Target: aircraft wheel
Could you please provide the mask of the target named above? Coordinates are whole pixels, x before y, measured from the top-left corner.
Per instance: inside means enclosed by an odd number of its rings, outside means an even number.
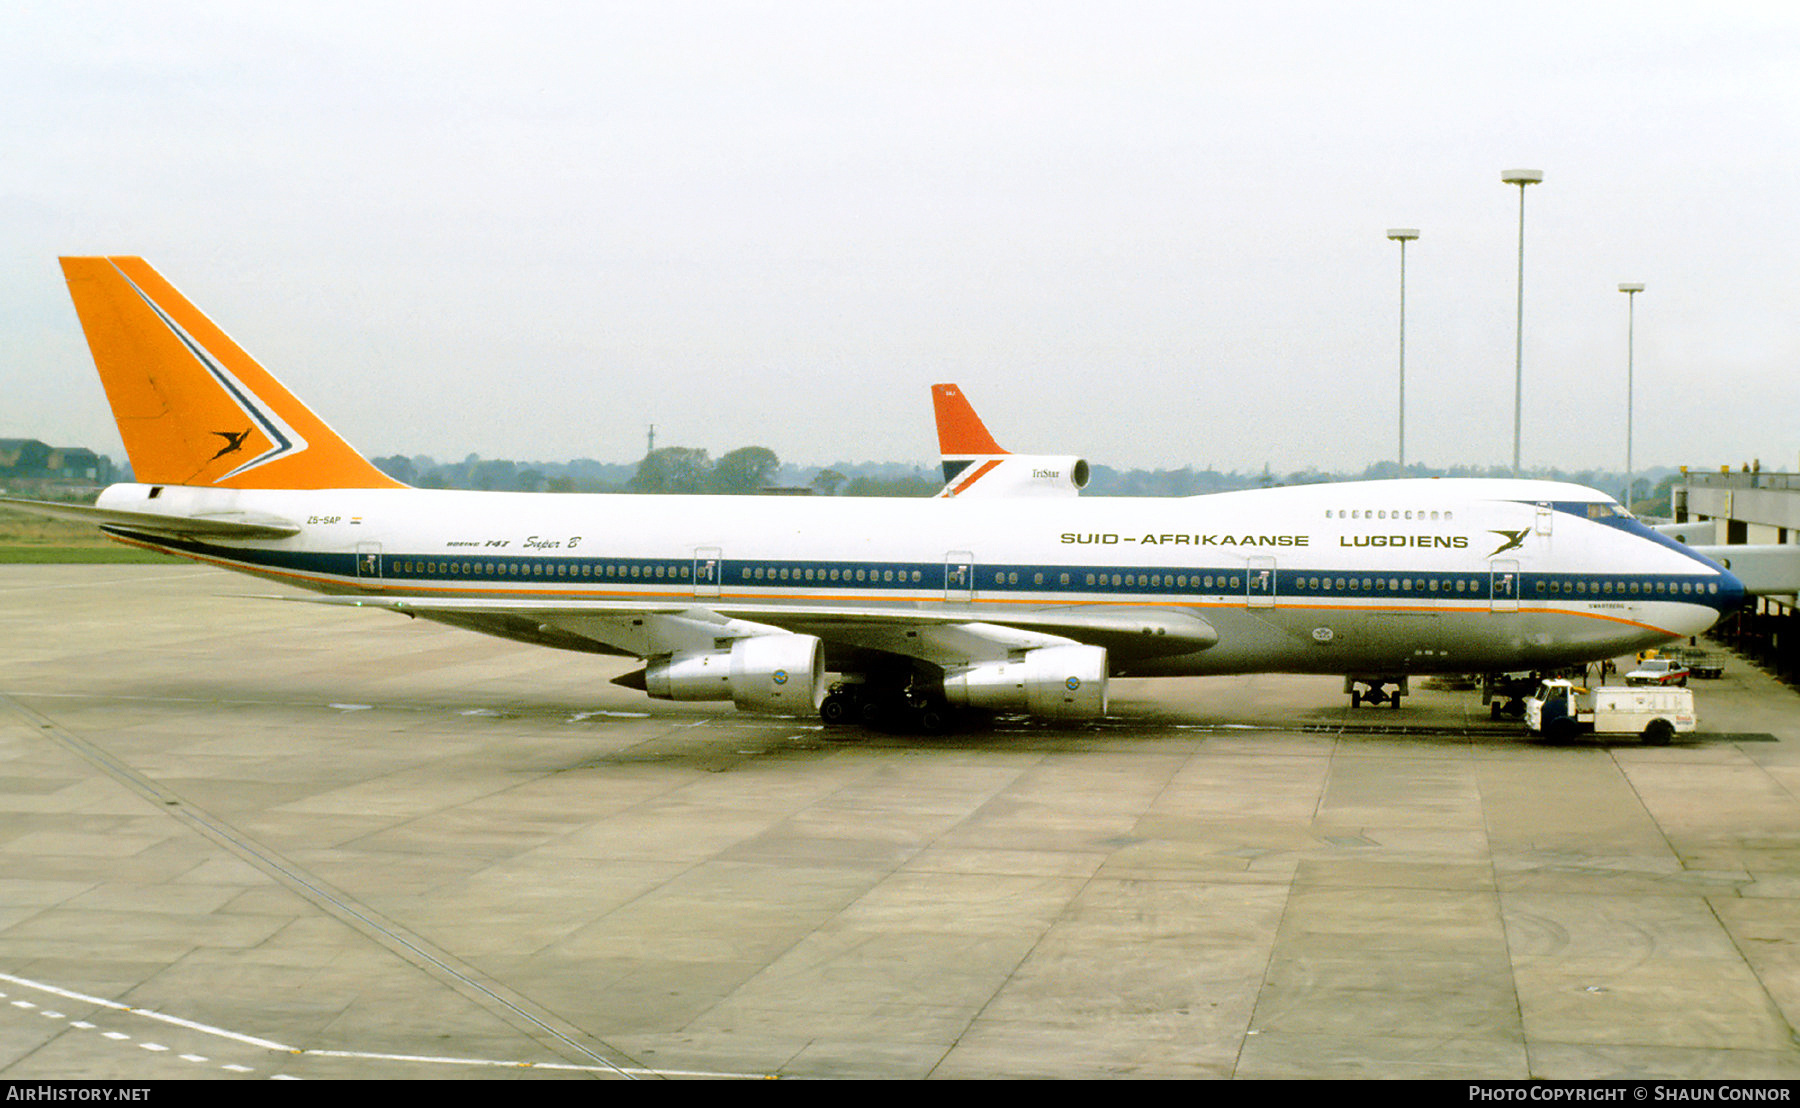
[[[848,693],[835,692],[826,696],[821,705],[819,711],[821,720],[827,725],[834,726],[848,725],[854,722],[857,715],[855,698]]]
[[[858,721],[867,727],[880,727],[885,721],[887,715],[886,704],[879,698],[872,697],[863,700],[855,706]]]
[[[914,709],[914,724],[919,732],[928,735],[940,735],[949,730],[950,718],[945,706],[928,702]]]
[[[1674,725],[1666,719],[1657,719],[1650,722],[1641,734],[1641,740],[1647,745],[1668,745],[1675,733]]]
[[[1497,699],[1489,702],[1490,714],[1490,718],[1494,720],[1498,720],[1502,717],[1503,711],[1503,703]]]

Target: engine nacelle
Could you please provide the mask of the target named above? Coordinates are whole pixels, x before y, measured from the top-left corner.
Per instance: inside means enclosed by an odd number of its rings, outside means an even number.
[[[983,663],[946,672],[943,692],[950,703],[969,707],[1020,710],[1035,716],[1069,719],[1094,719],[1106,714],[1108,666],[1105,648],[1071,644],[1035,648],[1003,661]]]
[[[1088,484],[1091,472],[1088,462],[1084,458],[1075,457],[1022,455],[1013,457],[1012,461],[1029,466],[1029,476],[1021,475],[1021,481],[1029,481],[1028,487],[1061,493],[1077,493]]]
[[[729,650],[687,652],[649,661],[645,671],[645,690],[654,698],[687,701],[731,699],[739,709],[804,715],[817,709],[823,698],[825,689],[822,641],[814,636],[793,634],[747,636],[734,642]]]

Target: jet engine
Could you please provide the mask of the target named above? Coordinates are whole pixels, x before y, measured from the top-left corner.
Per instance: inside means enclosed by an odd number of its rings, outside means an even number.
[[[1008,460],[1021,470],[1028,470],[1028,476],[1023,472],[1019,474],[1018,481],[1023,487],[1019,491],[1030,490],[1073,495],[1086,487],[1090,478],[1090,466],[1086,460],[1080,457],[1015,455]]]
[[[648,661],[644,676],[646,692],[654,698],[686,701],[731,699],[739,709],[783,713],[808,713],[817,709],[823,698],[825,686],[822,642],[815,636],[795,634],[755,635],[734,641],[728,650],[684,652]]]
[[[1105,648],[1074,644],[1038,647],[1014,654],[1006,660],[982,663],[946,671],[943,691],[950,704],[970,707],[1025,711],[1031,715],[1067,719],[1095,719],[1106,713],[1108,662]]]

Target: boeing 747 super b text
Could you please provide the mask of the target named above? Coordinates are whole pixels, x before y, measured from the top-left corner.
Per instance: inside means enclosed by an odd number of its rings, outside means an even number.
[[[369,464],[140,258],[72,257],[61,262],[137,480],[105,489],[94,508],[6,502],[93,521],[114,539],[309,589],[318,603],[376,607],[525,642],[644,660],[622,683],[673,700],[733,700],[738,708],[939,726],[959,706],[1081,721],[1105,714],[1110,677],[1273,672],[1415,674],[1543,669],[1610,657],[1701,632],[1744,598],[1739,582],[1719,565],[1649,531],[1606,495],[1574,484],[1519,480],[1432,479],[1330,484],[1175,498],[1079,498],[1087,467],[1077,459],[1051,458],[1012,486],[1039,484],[1052,495],[978,496],[984,463],[1006,455],[988,438],[943,447],[970,462],[948,478],[963,494],[924,499],[538,494],[412,489]]]

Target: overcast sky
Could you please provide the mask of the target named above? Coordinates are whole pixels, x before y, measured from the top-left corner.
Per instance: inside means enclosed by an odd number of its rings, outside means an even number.
[[[960,382],[1002,445],[1124,467],[1352,470],[1395,455],[1400,265],[1389,227],[1421,229],[1406,255],[1407,458],[1436,465],[1511,463],[1519,195],[1502,170],[1542,169],[1525,198],[1525,466],[1624,467],[1627,300],[1616,285],[1635,280],[1638,465],[1800,464],[1800,5],[1788,3],[933,3],[185,3],[25,2],[0,12],[0,433],[122,452],[55,261],[58,254],[141,254],[365,453],[632,461],[654,422],[659,446],[770,446],[786,461],[935,460],[928,385]]]

